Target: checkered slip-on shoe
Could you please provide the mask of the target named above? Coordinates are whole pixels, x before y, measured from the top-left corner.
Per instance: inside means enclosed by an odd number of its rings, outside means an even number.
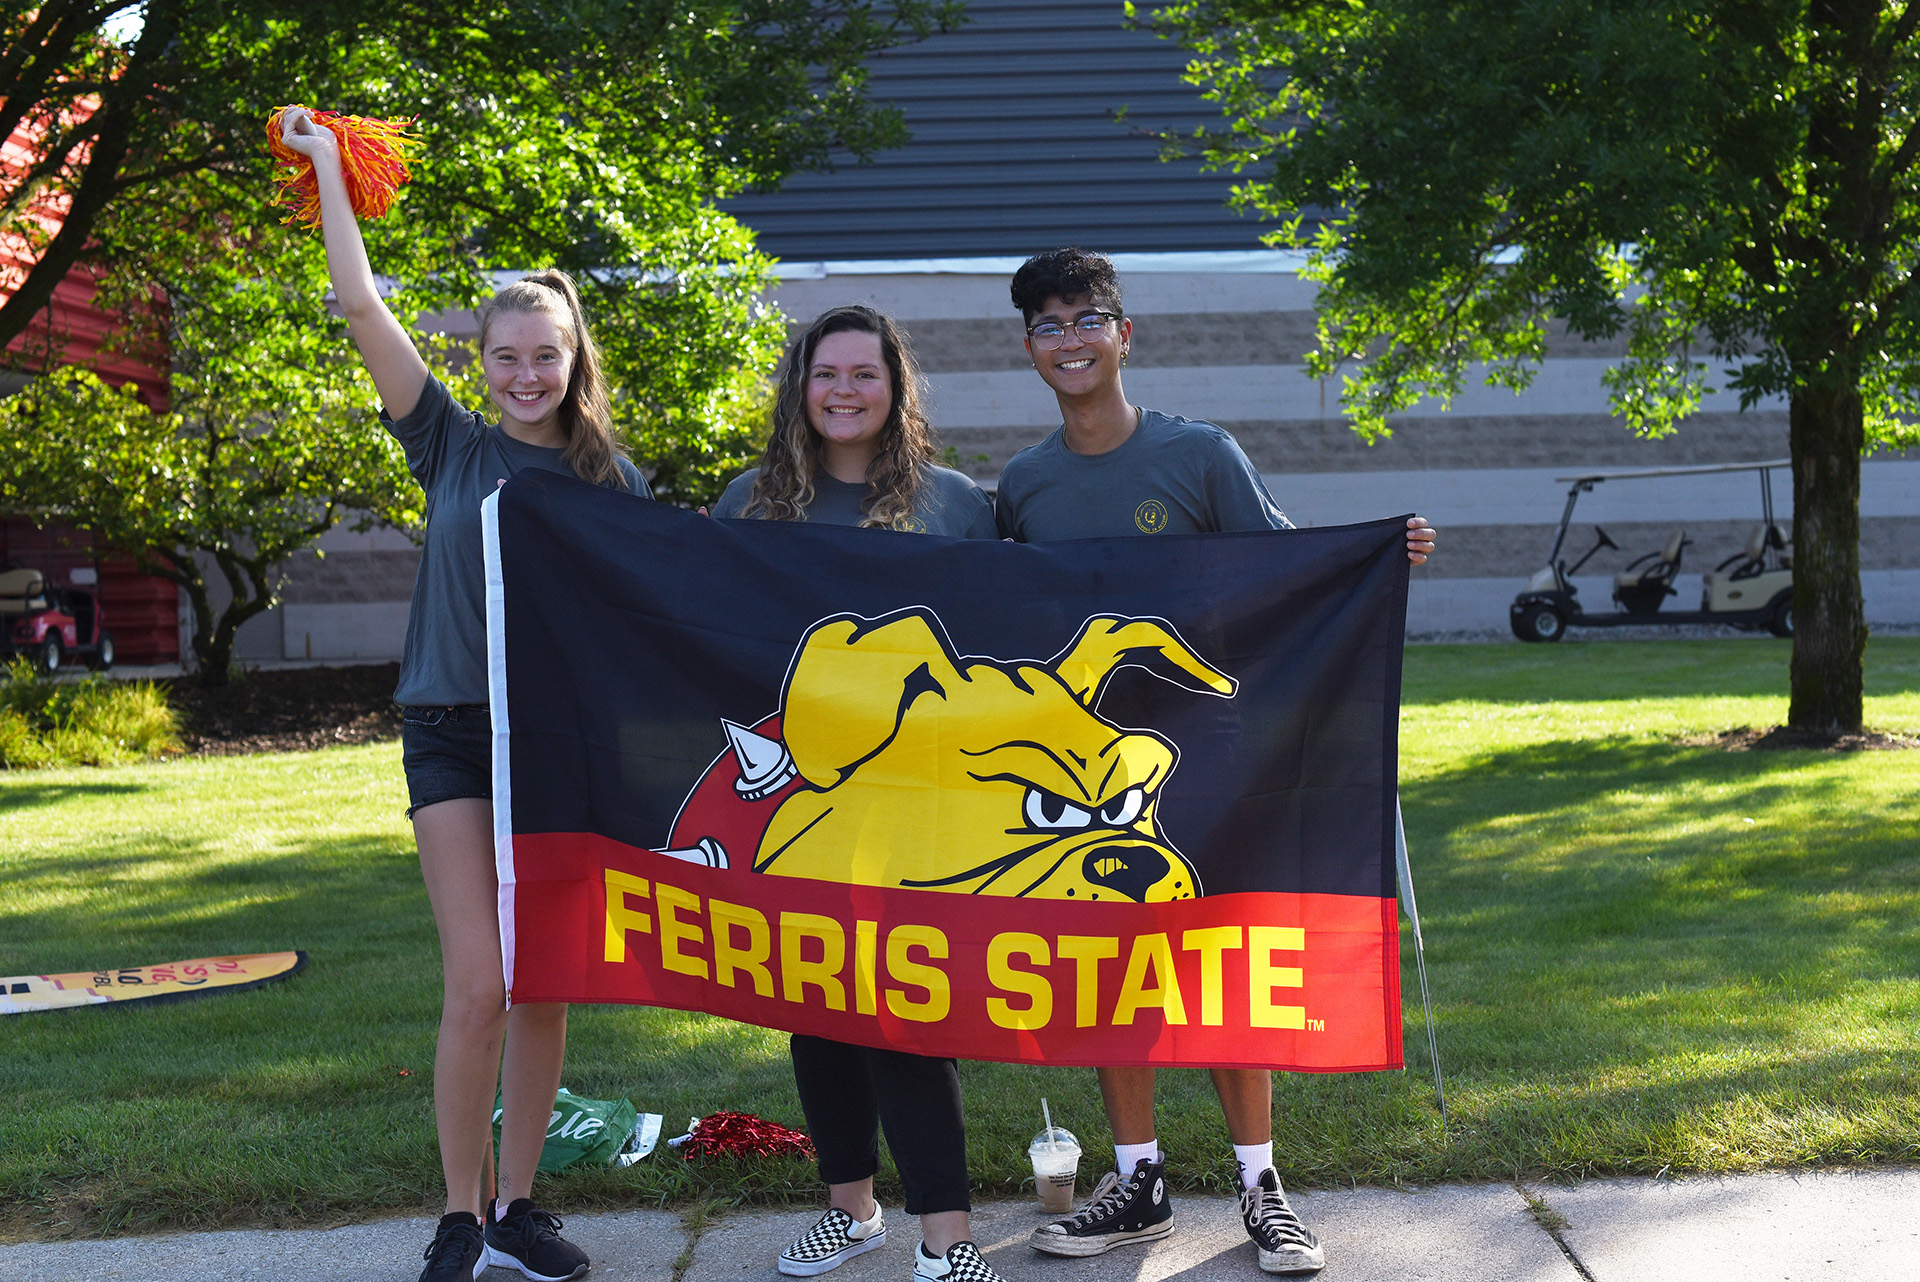
[[[874,1216],[866,1222],[855,1221],[850,1214],[838,1208],[830,1208],[817,1223],[781,1253],[777,1263],[778,1272],[786,1276],[811,1277],[830,1271],[846,1261],[883,1245],[887,1237],[882,1211],[876,1202]]]
[[[1163,1163],[1142,1158],[1126,1181],[1113,1172],[1105,1173],[1088,1203],[1070,1218],[1039,1226],[1030,1233],[1029,1245],[1047,1254],[1076,1257],[1098,1255],[1122,1244],[1159,1240],[1173,1231],[1173,1213],[1165,1188]]]
[[[1241,1193],[1241,1209],[1246,1230],[1259,1249],[1259,1266],[1263,1271],[1279,1274],[1311,1273],[1324,1268],[1325,1254],[1317,1238],[1299,1219],[1287,1201],[1276,1170],[1269,1168],[1262,1172],[1255,1186]]]
[[[923,1242],[916,1250],[911,1282],[1006,1282],[982,1257],[972,1241],[962,1241],[954,1245],[942,1256],[929,1255]]]

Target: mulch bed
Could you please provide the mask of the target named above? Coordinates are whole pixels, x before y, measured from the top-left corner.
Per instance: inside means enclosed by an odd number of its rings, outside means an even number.
[[[204,756],[306,750],[333,745],[395,739],[400,735],[401,715],[392,701],[399,664],[279,669],[250,672],[222,688],[204,688],[193,675],[160,682],[181,723],[181,741],[189,754]]]
[[[1751,727],[1737,727],[1712,735],[1685,736],[1679,741],[1688,746],[1717,747],[1730,751],[1797,749],[1837,752],[1872,750],[1896,750],[1920,748],[1920,739],[1876,731],[1866,731],[1856,734],[1830,735],[1783,726],[1776,726],[1764,730]]]

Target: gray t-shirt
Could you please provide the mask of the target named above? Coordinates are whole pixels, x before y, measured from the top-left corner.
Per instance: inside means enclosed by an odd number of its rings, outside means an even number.
[[[915,503],[915,532],[959,538],[998,538],[992,502],[971,479],[954,469],[931,466]],[[823,524],[859,526],[864,518],[862,507],[868,493],[867,485],[843,482],[822,471],[816,474],[813,500],[807,510],[807,520]],[[755,467],[732,481],[711,511],[719,519],[737,519],[748,500],[759,469]]]
[[[1015,455],[1005,466],[998,487],[998,529],[1003,536],[1026,542],[1165,533],[1184,534],[1293,528],[1230,433],[1212,423],[1171,416],[1145,409],[1135,431],[1119,446],[1101,455],[1079,455],[1066,446],[1063,427]]]
[[[562,459],[563,449],[521,443],[455,402],[442,382],[430,376],[412,413],[395,422],[382,410],[381,423],[403,446],[409,470],[425,490],[427,505],[426,541],[415,582],[395,702],[408,706],[478,705],[489,702],[486,656],[484,565],[480,504],[505,480],[526,467],[576,475]],[[651,499],[647,483],[630,461],[619,459],[619,468],[629,492]]]

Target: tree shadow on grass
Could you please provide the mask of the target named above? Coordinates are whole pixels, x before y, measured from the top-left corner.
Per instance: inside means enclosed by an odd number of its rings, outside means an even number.
[[[1468,755],[1400,786],[1410,842],[1417,842],[1422,863],[1445,868],[1467,834],[1527,831],[1538,850],[1549,850],[1586,833],[1600,833],[1627,850],[1711,848],[1715,834],[1682,831],[1707,820],[1760,819],[1776,807],[1818,814],[1822,823],[1796,844],[1802,867],[1824,877],[1842,870],[1836,854],[1849,849],[1851,839],[1886,826],[1891,818],[1861,811],[1857,782],[1839,772],[1808,770],[1837,760],[1828,754],[1791,750],[1761,754],[1736,754],[1626,736],[1557,740]],[[1892,808],[1910,811],[1918,804],[1910,797]]]
[[[1805,1053],[1783,1045],[1736,1068],[1676,1071],[1625,1086],[1593,1077],[1557,1076],[1525,1085],[1511,1082],[1485,1094],[1467,1086],[1470,1114],[1452,1137],[1453,1158],[1467,1168],[1491,1176],[1575,1179],[1604,1175],[1743,1170],[1764,1166],[1910,1161],[1920,1156],[1914,1128],[1920,1109],[1911,1070],[1898,1056],[1846,1050]]]
[[[83,856],[70,853],[18,860],[0,876],[9,891],[0,901],[28,907],[0,908],[0,966],[15,965],[35,973],[140,964],[198,956],[332,946],[370,948],[399,936],[411,936],[409,947],[433,946],[432,926],[416,864],[399,853],[400,843],[389,833],[352,834],[303,845],[239,854],[203,839],[100,833]]]
[[[107,798],[131,796],[151,791],[151,784],[116,781],[77,783],[42,783],[9,778],[0,773],[0,808],[13,813],[39,807],[52,806],[76,798]]]
[[[1850,1051],[1808,1053],[1784,1046],[1739,1063],[1652,1070],[1633,1076],[1548,1068],[1488,1072],[1449,1065],[1446,1082],[1451,1118],[1443,1130],[1423,1061],[1405,1075],[1295,1077],[1277,1084],[1276,1145],[1289,1185],[1581,1178],[1610,1175],[1736,1171],[1772,1166],[1907,1162],[1920,1158],[1920,1103],[1911,1074],[1894,1056]]]
[[[1419,647],[1408,652],[1402,701],[1411,706],[1467,700],[1496,704],[1575,703],[1681,697],[1787,697],[1790,644],[1770,638],[1712,640],[1622,641],[1595,637],[1571,646],[1502,646],[1468,645]],[[1875,638],[1869,644],[1865,682],[1869,698],[1920,693],[1920,638]]]
[[[1404,787],[1403,794],[1444,1062],[1472,1071],[1556,1074],[1575,1063],[1596,1074],[1672,1057],[1734,1057],[1750,1050],[1819,1050],[1811,1031],[1858,1018],[1856,1009],[1920,968],[1920,852],[1911,840],[1920,802],[1897,789],[1871,790],[1847,769],[1809,769],[1809,754],[1730,754],[1642,740],[1557,741],[1473,756]]]
[[[321,1221],[380,1210],[413,1211],[440,1182],[432,1106],[434,1044],[442,1000],[439,949],[417,863],[403,838],[376,830],[241,854],[203,841],[104,836],[83,860],[47,855],[9,873],[9,889],[0,892],[0,963],[7,973],[42,973],[301,947],[311,958],[303,974],[252,990],[170,1005],[84,1008],[7,1019],[8,1054],[0,1059],[0,1204],[0,1227],[66,1224],[83,1234],[143,1227]],[[782,1037],[679,1011],[607,1008],[580,1012],[566,1084],[602,1099],[625,1094],[679,1131],[688,1115],[732,1106],[800,1124]],[[700,1174],[663,1151],[657,1173],[621,1172],[583,1184],[623,1203],[720,1190],[731,1181],[798,1180],[804,1163],[752,1174],[733,1164]],[[26,910],[4,908],[18,889],[44,891],[50,886],[74,892]]]

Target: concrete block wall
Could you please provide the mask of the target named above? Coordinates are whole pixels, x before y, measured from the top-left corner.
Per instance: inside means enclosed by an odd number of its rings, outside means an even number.
[[[1417,511],[1444,529],[1441,555],[1413,573],[1408,626],[1412,633],[1505,630],[1508,604],[1528,575],[1544,564],[1569,487],[1554,480],[1575,471],[1677,466],[1785,458],[1789,448],[1784,404],[1740,412],[1735,397],[1719,393],[1668,439],[1638,440],[1609,414],[1599,376],[1621,351],[1558,336],[1534,385],[1523,395],[1472,384],[1447,412],[1426,404],[1395,421],[1392,437],[1367,446],[1338,417],[1338,389],[1306,378],[1298,361],[1313,339],[1312,289],[1277,254],[1120,254],[1126,311],[1136,324],[1125,386],[1135,403],[1216,422],[1234,433],[1297,525],[1334,524]],[[934,420],[971,475],[991,486],[1008,457],[1059,425],[1054,398],[1030,367],[1006,285],[1019,260],[998,258],[897,263],[792,264],[772,298],[799,325],[834,304],[866,301],[903,321],[932,384]],[[288,566],[283,604],[242,629],[240,659],[391,660],[400,654],[418,549],[397,531],[334,532]],[[1594,525],[1604,526],[1622,550],[1594,556],[1577,582],[1590,609],[1606,609],[1612,573],[1682,528],[1691,539],[1675,603],[1698,600],[1699,574],[1739,550],[1760,518],[1758,483],[1751,473],[1604,483],[1580,501],[1566,551],[1570,560],[1592,544]],[[1920,513],[1920,453],[1876,455],[1863,465],[1862,562],[1868,617],[1879,623],[1920,624],[1920,545],[1901,533]],[[1791,519],[1791,481],[1780,471],[1773,485],[1777,520]]]
[[[1392,436],[1367,446],[1339,417],[1338,388],[1307,378],[1299,362],[1313,337],[1313,287],[1274,257],[1266,270],[1246,270],[1258,255],[1117,255],[1134,334],[1125,385],[1133,402],[1218,423],[1235,435],[1297,525],[1342,523],[1417,511],[1445,530],[1440,556],[1414,573],[1408,624],[1411,632],[1505,630],[1508,604],[1528,575],[1544,565],[1569,487],[1554,480],[1575,471],[1683,466],[1785,458],[1789,451],[1783,402],[1740,412],[1736,396],[1721,392],[1667,439],[1639,440],[1609,413],[1600,377],[1622,350],[1559,335],[1533,385],[1523,395],[1471,383],[1447,411],[1427,404],[1394,421]],[[1006,286],[1017,259],[923,265],[937,270],[873,272],[857,262],[794,269],[775,297],[797,322],[839,303],[861,301],[889,311],[906,325],[932,384],[935,421],[975,478],[990,484],[1011,454],[1059,425],[1054,397],[1030,367]],[[1603,483],[1581,499],[1568,540],[1568,560],[1592,545],[1594,524],[1603,525],[1622,550],[1595,555],[1578,583],[1590,609],[1607,609],[1612,573],[1683,528],[1690,538],[1676,602],[1697,601],[1700,573],[1737,552],[1760,521],[1759,485],[1753,473]],[[1868,617],[1883,623],[1920,623],[1920,549],[1898,531],[1920,513],[1920,453],[1874,456],[1863,469],[1862,562]],[[1774,473],[1775,518],[1787,523],[1792,511],[1790,475]],[[1237,270],[1207,269],[1223,259]]]
[[[243,625],[236,643],[236,658],[242,662],[305,660],[337,662],[386,662],[400,657],[406,632],[412,588],[420,551],[404,533],[378,528],[361,534],[337,527],[320,538],[315,549],[295,557],[284,569],[281,604]]]

